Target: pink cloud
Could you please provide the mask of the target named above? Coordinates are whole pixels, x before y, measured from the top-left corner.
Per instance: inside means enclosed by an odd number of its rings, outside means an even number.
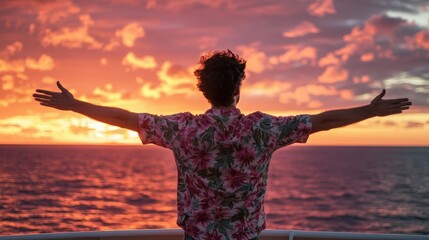
[[[18,41],[16,41],[11,44],[7,46],[6,47],[6,52],[7,52],[9,56],[11,56],[18,52],[19,52],[23,49],[23,45],[22,42]]]
[[[322,67],[330,65],[337,65],[341,63],[341,60],[338,58],[332,53],[328,53],[326,56],[320,59],[318,64]]]
[[[74,4],[71,0],[42,1],[33,1],[18,0],[14,1],[2,1],[2,7],[16,8],[23,9],[26,13],[35,14],[37,15],[37,21],[43,24],[43,25],[55,23],[72,15],[80,12],[80,8]]]
[[[370,77],[368,75],[364,75],[360,77],[358,76],[354,76],[353,78],[353,82],[357,84],[358,83],[366,83],[370,81]]]
[[[209,50],[214,48],[218,42],[218,39],[216,37],[210,36],[203,36],[197,39],[197,43],[199,48],[205,50]]]
[[[269,60],[271,64],[288,63],[294,62],[298,62],[305,65],[310,64],[315,64],[317,57],[317,49],[311,46],[292,46],[283,54],[279,56],[275,56],[270,58]]]
[[[319,82],[326,83],[332,83],[339,82],[347,80],[348,76],[349,75],[347,70],[339,66],[328,66],[322,74],[318,78]]]
[[[54,23],[62,19],[66,18],[70,15],[75,14],[80,12],[80,8],[75,5],[69,0],[62,0],[60,1],[52,1],[42,2],[44,1],[39,2],[35,2],[36,4],[38,15],[38,20],[42,23]]]
[[[142,26],[137,22],[132,22],[123,27],[121,30],[116,31],[116,36],[120,38],[121,38],[123,45],[127,47],[133,47],[135,43],[136,40],[145,36],[145,32]]]
[[[346,45],[340,49],[336,50],[335,53],[341,56],[342,61],[347,61],[349,57],[357,53],[365,53],[375,48],[379,54],[379,57],[385,57],[385,51],[390,49],[381,49],[381,46],[375,46],[375,40],[377,37],[384,36],[392,42],[394,38],[394,34],[398,29],[406,24],[406,21],[402,19],[389,17],[385,15],[375,15],[365,22],[364,27],[354,27],[350,33],[343,36],[343,38],[346,43]],[[365,59],[371,59],[368,54]],[[390,58],[392,56],[386,55],[386,57]]]
[[[288,38],[292,38],[297,37],[304,36],[308,34],[315,33],[319,33],[319,29],[312,23],[307,21],[303,21],[298,25],[290,30],[283,33],[283,36]]]
[[[307,7],[307,12],[311,15],[321,17],[330,14],[335,14],[336,12],[335,8],[334,7],[333,0],[316,0],[314,3],[310,4],[308,8]]]
[[[408,40],[407,42],[410,48],[414,49],[415,48],[421,48],[428,49],[429,51],[429,31],[427,30],[424,30],[417,32],[414,36],[407,39]]]
[[[346,100],[352,100],[354,95],[353,92],[354,91],[348,90],[341,90],[340,93],[341,98],[345,99]]]
[[[374,60],[374,53],[370,52],[368,53],[362,54],[360,58],[361,61],[364,62],[369,62]]]

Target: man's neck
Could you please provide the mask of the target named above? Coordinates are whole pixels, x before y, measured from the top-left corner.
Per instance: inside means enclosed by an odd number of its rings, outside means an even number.
[[[236,104],[232,104],[228,106],[216,106],[212,105],[211,108],[214,109],[234,109],[236,108]]]

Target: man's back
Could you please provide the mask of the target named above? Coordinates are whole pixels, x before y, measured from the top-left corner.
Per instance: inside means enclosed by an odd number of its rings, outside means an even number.
[[[258,236],[265,227],[264,204],[264,198],[266,190],[269,161],[273,152],[278,148],[296,142],[305,142],[310,132],[311,125],[309,115],[294,117],[275,117],[258,112],[245,116],[236,108],[212,108],[204,114],[195,116],[189,113],[183,113],[167,116],[158,116],[147,114],[139,114],[139,122],[141,127],[140,136],[144,143],[153,143],[173,150],[178,170],[178,225],[184,229],[187,236],[195,239],[209,237],[217,239],[250,239]]]

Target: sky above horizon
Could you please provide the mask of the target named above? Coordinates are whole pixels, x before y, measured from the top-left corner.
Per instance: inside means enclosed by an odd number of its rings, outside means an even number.
[[[193,113],[204,113],[210,106],[198,90],[193,72],[201,55],[212,50],[231,50],[247,60],[246,78],[243,82],[239,107],[243,113],[261,111],[275,115],[311,114],[333,109],[367,105],[383,88],[387,89],[386,98],[409,97],[413,103],[412,109],[402,114],[384,118],[375,118],[337,130],[314,134],[309,140],[309,144],[320,145],[410,145],[429,146],[429,1],[359,0],[272,1],[182,0],[161,0],[32,1],[16,0],[1,2],[0,14],[0,144],[67,143],[75,144],[112,143],[140,144],[136,133],[99,123],[71,112],[65,112],[40,106],[30,97],[35,89],[57,90],[54,82],[59,81],[79,99],[102,105],[120,107],[131,111],[161,114],[189,111]]]

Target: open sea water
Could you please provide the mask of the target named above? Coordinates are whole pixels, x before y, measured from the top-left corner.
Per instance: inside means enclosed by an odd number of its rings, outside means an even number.
[[[176,195],[177,173],[171,151],[153,146],[88,146],[0,145],[0,235],[72,231],[159,228],[176,228]],[[290,146],[276,152],[271,161],[265,206],[267,218],[267,229],[286,229],[390,233],[429,234],[429,147],[332,147]]]

